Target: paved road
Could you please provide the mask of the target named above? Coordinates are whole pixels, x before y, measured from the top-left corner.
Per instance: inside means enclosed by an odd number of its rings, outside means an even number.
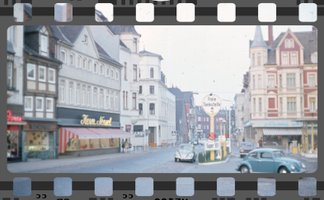
[[[120,153],[118,154],[96,156],[76,158],[40,161],[23,163],[13,163],[8,165],[8,169],[13,172],[25,172],[48,173],[239,173],[235,170],[241,160],[237,149],[233,148],[233,153],[226,162],[208,165],[201,165],[197,163],[174,162],[174,155],[176,148],[164,148],[152,150],[145,152]],[[316,159],[308,159],[296,156],[297,159],[301,160],[306,164],[308,173],[316,170],[317,164]]]
[[[233,149],[233,153],[227,161],[222,163],[210,165],[200,165],[197,163],[174,162],[174,158],[175,148],[164,148],[147,151],[149,152],[136,152],[121,154],[117,154],[65,159],[38,161],[23,163],[14,163],[8,164],[8,169],[13,172],[25,172],[48,173],[239,173],[234,171],[241,159],[237,150],[238,149]],[[259,195],[268,196],[272,196],[275,192],[275,183],[271,180],[266,179],[259,181]],[[217,193],[222,196],[230,196],[233,194],[235,186],[234,179],[229,178],[228,180],[223,180],[222,184],[218,186]],[[300,185],[301,190],[299,192],[301,196],[316,195],[316,186],[312,180],[305,180],[305,182],[301,182]],[[296,156],[295,156],[306,164],[308,170],[313,171],[317,166],[316,159],[308,159]],[[145,183],[138,186],[136,193],[149,195],[153,192],[153,188],[148,189],[151,184],[147,184]],[[188,180],[185,180],[185,185],[180,186],[188,189],[181,190],[179,194],[186,196],[186,194],[191,195],[193,186]],[[23,187],[19,183],[16,187],[17,192],[22,191],[22,188],[28,188],[25,183]],[[64,188],[61,192],[64,194],[71,191]],[[26,193],[30,193],[29,188],[23,192]],[[145,180],[149,183],[152,180]]]

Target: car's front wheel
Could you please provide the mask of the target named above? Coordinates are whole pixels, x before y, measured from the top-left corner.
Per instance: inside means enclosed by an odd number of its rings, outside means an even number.
[[[240,172],[243,173],[249,173],[250,172],[248,167],[244,165],[242,167],[241,165]]]
[[[281,174],[284,173],[289,173],[288,169],[285,167],[280,167],[281,168],[277,171]]]

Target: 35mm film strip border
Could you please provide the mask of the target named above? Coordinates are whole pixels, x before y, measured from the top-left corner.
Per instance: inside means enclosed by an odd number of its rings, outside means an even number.
[[[73,16],[95,16],[95,7],[73,7]],[[195,7],[195,16],[217,16],[217,7]],[[258,7],[236,7],[236,16],[258,16]],[[136,16],[136,7],[114,7],[115,11],[114,16]],[[299,11],[297,7],[277,7],[277,16],[298,16]],[[33,7],[33,16],[54,16],[54,7]],[[176,16],[176,7],[155,7],[155,16]],[[1,8],[0,6],[0,16],[13,16],[13,10],[11,7]],[[318,16],[324,16],[324,7],[318,7]]]
[[[196,5],[197,5],[197,0],[174,0],[164,1],[144,0],[98,0],[98,3],[111,3],[115,5],[119,5],[117,4],[124,5],[133,5],[136,3],[152,3],[156,5],[175,5],[178,3],[192,3]],[[32,0],[4,0],[4,5],[13,5],[16,3],[28,3],[32,4]],[[315,3],[318,5],[324,5],[324,1],[320,0],[297,0],[297,5],[299,5],[301,3]],[[68,0],[67,3],[69,2],[73,2],[83,1],[81,0]]]
[[[257,191],[257,181],[235,181],[235,190],[238,191],[252,191],[250,190]],[[289,191],[298,190],[298,181],[276,181],[276,190]],[[94,181],[72,181],[72,190],[95,190],[94,184],[95,185]],[[135,181],[113,181],[113,190],[135,190]],[[176,190],[176,181],[154,181],[154,190]],[[33,190],[54,190],[54,182],[50,181],[33,181],[31,188]],[[217,185],[215,181],[195,181],[195,190],[213,190],[217,189]],[[13,182],[10,181],[4,182],[0,182],[0,190],[13,190]],[[324,190],[324,181],[317,181],[317,190]]]

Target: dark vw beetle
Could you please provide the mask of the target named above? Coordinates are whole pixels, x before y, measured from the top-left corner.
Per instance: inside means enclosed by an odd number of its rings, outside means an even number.
[[[286,156],[283,151],[277,149],[265,148],[261,148],[252,151],[244,158],[237,168],[237,171],[240,171],[242,173],[256,172],[267,173],[300,173],[305,172],[305,165],[301,162],[295,159]]]

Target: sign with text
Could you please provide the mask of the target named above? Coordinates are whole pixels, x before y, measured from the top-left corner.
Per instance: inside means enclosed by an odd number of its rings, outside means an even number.
[[[85,114],[83,114],[82,117],[81,121],[80,119],[80,123],[81,125],[90,126],[103,126],[107,127],[112,125],[112,118],[110,117],[109,119],[105,119],[105,117],[103,116],[99,117],[99,119],[97,120],[93,118],[89,118],[89,116]]]
[[[219,112],[221,105],[221,98],[216,95],[212,94],[209,94],[203,98],[202,106],[205,112],[210,116],[214,116]]]

